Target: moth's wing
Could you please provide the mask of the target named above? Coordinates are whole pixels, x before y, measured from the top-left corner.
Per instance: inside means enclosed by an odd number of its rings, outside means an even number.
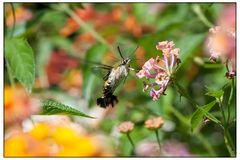
[[[105,81],[106,81],[109,75],[112,68],[111,66],[103,65],[96,65],[91,68],[93,73],[104,80]]]

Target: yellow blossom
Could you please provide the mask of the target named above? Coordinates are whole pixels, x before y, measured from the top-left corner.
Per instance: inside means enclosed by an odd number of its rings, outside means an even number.
[[[23,136],[17,135],[15,136],[14,136],[10,138],[5,141],[5,156],[7,156],[8,158],[8,156],[12,157],[17,156],[26,156],[27,152],[26,154],[27,145],[25,140]]]
[[[42,123],[37,123],[39,124],[35,124],[37,125],[32,129],[30,133],[32,137],[33,137],[40,140],[46,138],[49,134],[49,128],[46,124]]]
[[[76,141],[71,143],[71,146],[64,146],[59,152],[58,156],[94,156],[96,152],[96,148],[94,144],[94,143],[90,137],[85,136],[81,136],[76,139]]]
[[[70,144],[71,146],[73,142],[74,144],[78,138],[78,136],[75,130],[69,127],[65,126],[60,126],[58,127],[57,127],[55,131],[54,131],[52,136],[53,138],[56,142],[56,143],[66,145]]]

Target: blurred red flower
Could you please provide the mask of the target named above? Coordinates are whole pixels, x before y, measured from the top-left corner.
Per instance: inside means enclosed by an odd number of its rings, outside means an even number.
[[[54,51],[51,55],[50,60],[46,67],[46,71],[48,79],[50,85],[56,85],[62,80],[64,76],[63,74],[66,70],[76,68],[78,64],[77,60],[69,56],[63,51]]]

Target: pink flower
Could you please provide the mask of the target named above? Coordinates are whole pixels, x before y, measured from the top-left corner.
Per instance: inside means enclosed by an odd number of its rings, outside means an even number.
[[[206,43],[206,48],[208,52],[210,55],[210,61],[215,63],[220,58],[222,62],[227,64],[226,65],[227,70],[226,75],[226,77],[230,79],[234,78],[236,74],[236,44],[236,36],[235,38],[236,24],[235,20],[236,14],[236,9],[235,5],[225,5],[225,7],[219,18],[217,22],[217,26],[214,27],[209,29],[209,34]]]
[[[141,70],[137,73],[137,77],[141,79],[145,77],[146,78],[148,82],[144,82],[144,87],[143,91],[145,91],[150,87],[152,87],[150,91],[150,95],[153,99],[154,101],[159,99],[161,95],[164,95],[164,93],[170,81],[171,77],[179,63],[180,63],[180,59],[178,58],[180,50],[179,48],[175,48],[175,44],[171,41],[161,41],[163,42],[158,42],[157,46],[156,44],[156,49],[162,51],[163,55],[163,59],[162,59],[158,56],[154,59],[155,58],[151,58],[142,66],[142,70]]]
[[[131,132],[134,128],[134,123],[133,123],[129,121],[125,121],[127,122],[122,122],[118,127],[118,131],[122,133],[127,133]]]
[[[235,56],[235,33],[234,33],[226,28],[218,26],[214,27],[209,29],[209,35],[207,41],[207,49],[210,54],[210,59],[212,62],[216,62],[217,61],[219,57],[224,61],[226,59],[231,58]]]

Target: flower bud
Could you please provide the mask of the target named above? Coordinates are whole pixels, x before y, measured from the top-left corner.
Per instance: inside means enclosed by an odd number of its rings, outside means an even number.
[[[161,128],[164,123],[164,121],[162,117],[157,117],[155,118],[149,119],[145,121],[145,127],[149,129],[154,129],[152,130],[157,129]]]
[[[134,123],[133,123],[129,121],[125,121],[127,122],[122,122],[118,127],[118,131],[122,133],[127,133],[131,132],[134,128]]]

